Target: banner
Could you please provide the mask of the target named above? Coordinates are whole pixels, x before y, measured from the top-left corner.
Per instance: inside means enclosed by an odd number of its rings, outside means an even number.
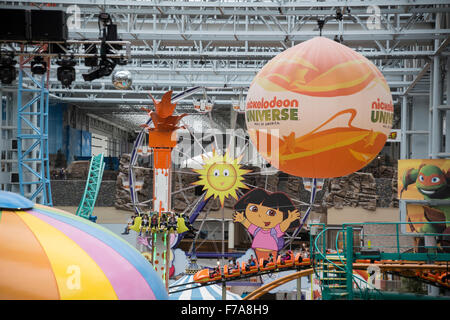
[[[450,199],[450,159],[411,159],[407,160],[398,160],[398,198],[402,200],[419,200],[442,199]]]
[[[398,160],[398,198],[401,200],[418,200],[441,201],[450,200],[450,159],[413,159],[409,160]],[[415,223],[420,222],[424,224],[409,224],[406,228],[405,232],[450,234],[450,223],[445,222],[450,220],[450,206],[443,204],[429,205],[423,204],[407,204],[406,209],[406,221]],[[427,223],[428,222],[433,222],[433,224]]]

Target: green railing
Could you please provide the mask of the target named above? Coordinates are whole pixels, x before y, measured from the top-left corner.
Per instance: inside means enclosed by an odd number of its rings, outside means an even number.
[[[338,249],[332,256],[327,249],[326,235],[328,230],[324,224],[313,224],[318,228],[323,229],[316,235],[311,233],[311,242],[313,250],[311,254],[313,264],[313,268],[316,275],[320,280],[322,291],[322,295],[323,299],[328,300],[339,298],[345,298],[350,300],[354,299],[352,287],[353,283],[352,261],[342,257]],[[339,235],[339,231],[336,237],[336,248]],[[340,264],[333,262],[338,260]]]
[[[353,264],[357,259],[384,260],[402,260],[434,262],[439,261],[450,261],[450,249],[443,240],[449,240],[450,236],[443,235],[439,233],[405,233],[405,225],[433,223],[433,222],[401,222],[383,223],[357,223],[344,224],[337,232],[333,249],[327,245],[327,232],[334,228],[328,228],[322,223],[311,224],[310,238],[312,251],[311,256],[315,273],[321,281],[323,299],[345,298],[351,300],[355,298],[362,299],[439,299],[439,297],[427,297],[415,294],[403,294],[386,292],[375,288],[367,282],[353,274]],[[438,238],[435,245],[432,240],[422,245],[416,241],[407,238],[418,238],[425,237]],[[333,290],[331,283],[339,284],[343,279],[345,274],[345,286],[335,285]],[[354,230],[359,231],[359,235],[355,238]],[[359,244],[355,243],[355,239],[360,239]],[[364,288],[357,283],[364,284]],[[435,222],[442,224],[448,222]],[[333,279],[341,279],[334,282]],[[340,287],[346,287],[343,291]],[[377,233],[371,232],[376,229]],[[353,283],[356,287],[355,291]]]
[[[450,261],[450,246],[448,243],[450,240],[450,235],[444,235],[441,233],[424,233],[406,232],[406,225],[429,225],[450,223],[450,222],[383,222],[357,223],[342,224],[342,231],[349,227],[361,229],[360,240],[360,244],[354,244],[354,259],[393,260],[426,261],[430,262],[439,261]]]

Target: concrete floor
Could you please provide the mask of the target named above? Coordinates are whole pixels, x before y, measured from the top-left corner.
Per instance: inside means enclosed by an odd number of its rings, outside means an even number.
[[[93,215],[97,217],[97,223],[102,224],[125,224],[132,213],[131,211],[120,210],[113,207],[94,207]],[[72,206],[55,206],[56,208],[75,214],[78,207]]]
[[[132,213],[131,211],[119,210],[113,207],[95,207],[93,213],[94,216],[97,216],[97,223],[102,226],[108,229],[122,238],[128,242],[134,247],[136,246],[136,241],[137,235],[135,232],[131,232],[127,235],[120,234],[123,232],[128,219]],[[73,214],[76,214],[77,207],[67,206],[56,206],[54,207]]]

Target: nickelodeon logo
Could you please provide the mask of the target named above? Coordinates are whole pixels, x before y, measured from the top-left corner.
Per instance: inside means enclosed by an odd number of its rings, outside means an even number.
[[[373,111],[374,110],[381,110],[393,112],[394,110],[392,102],[387,103],[380,101],[379,97],[377,100],[378,101],[373,101],[371,105]]]
[[[387,103],[383,102],[378,98],[377,101],[373,101],[371,105],[372,107],[371,115],[371,119],[372,123],[379,123],[388,124],[392,125],[393,119],[394,114],[393,113],[394,110],[392,102]]]
[[[276,108],[274,107],[281,108],[298,108],[299,106],[299,101],[296,99],[278,99],[276,95],[272,100],[265,100],[263,97],[261,100],[255,101],[248,101],[246,105],[247,109],[261,109]]]

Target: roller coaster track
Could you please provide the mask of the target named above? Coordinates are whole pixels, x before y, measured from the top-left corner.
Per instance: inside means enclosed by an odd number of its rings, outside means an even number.
[[[362,270],[366,270],[370,266],[376,265],[384,272],[392,271],[411,270],[435,270],[444,271],[448,270],[448,266],[441,264],[398,263],[394,262],[390,263],[383,263],[379,264],[367,263],[354,263],[353,266],[354,269]],[[313,268],[302,270],[297,272],[286,276],[269,283],[255,290],[245,297],[243,300],[255,300],[277,287],[278,287],[286,283],[301,277],[307,276],[313,273]]]
[[[76,212],[76,215],[95,222],[98,217],[92,216],[92,215],[101,184],[102,179],[105,166],[103,153],[98,155],[91,158],[89,171],[84,193]]]
[[[269,283],[255,290],[245,297],[244,296],[243,300],[255,300],[259,298],[268,292],[279,286],[296,279],[299,278],[310,275],[314,272],[312,268],[302,270],[292,274],[288,275],[276,280]]]
[[[250,278],[282,272],[286,271],[295,270],[299,270],[304,271],[306,267],[310,266],[295,266],[278,269],[272,270],[262,271],[256,272],[258,273],[242,274],[226,278],[222,277],[221,279],[204,282],[197,282],[195,281],[169,287],[169,294],[170,294],[187,290],[191,290],[199,287],[212,285],[217,284],[221,284],[225,282],[229,282],[239,280]],[[189,285],[196,285],[192,287],[186,287]],[[173,289],[181,287],[181,289]]]

